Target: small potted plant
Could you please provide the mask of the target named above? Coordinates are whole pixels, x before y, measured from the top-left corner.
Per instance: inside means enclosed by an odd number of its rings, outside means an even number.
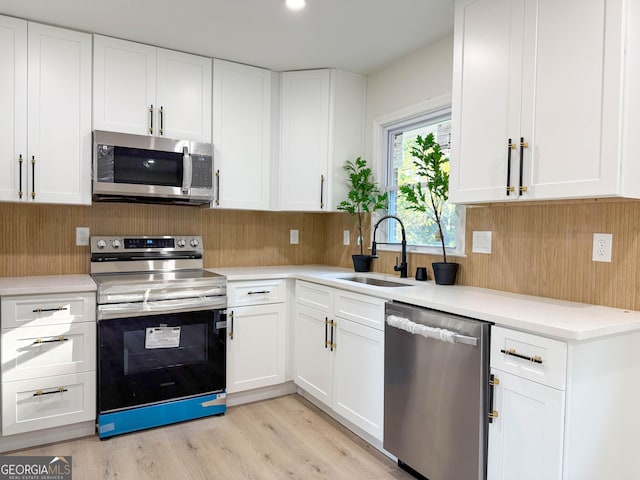
[[[363,215],[366,213],[372,213],[379,210],[386,210],[388,202],[388,193],[381,193],[376,183],[373,182],[373,177],[371,169],[367,165],[367,161],[359,157],[352,161],[346,161],[344,168],[348,175],[349,192],[346,200],[341,201],[337,206],[338,210],[344,211],[356,216],[360,248],[360,255],[356,254],[352,255],[354,266],[354,270],[358,272],[366,272],[370,270],[371,259],[371,255],[364,255],[363,248]]]
[[[427,214],[433,219],[437,226],[442,249],[443,262],[432,262],[433,271],[436,284],[447,285],[454,285],[459,265],[454,262],[447,262],[445,239],[442,226],[442,216],[443,208],[448,199],[449,178],[448,165],[448,159],[441,150],[440,146],[435,140],[433,133],[429,133],[426,137],[417,136],[415,144],[409,149],[419,176],[423,178],[426,185],[426,190],[421,183],[400,186],[400,191],[409,204],[409,209]]]

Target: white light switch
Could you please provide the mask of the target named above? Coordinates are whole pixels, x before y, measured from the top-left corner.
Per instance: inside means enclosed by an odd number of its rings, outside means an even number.
[[[492,236],[492,231],[473,231],[472,250],[473,253],[491,254]]]
[[[350,245],[350,231],[348,230],[343,230],[343,245],[347,246]]]
[[[299,242],[299,231],[296,229],[291,229],[290,232],[290,244],[298,244]]]

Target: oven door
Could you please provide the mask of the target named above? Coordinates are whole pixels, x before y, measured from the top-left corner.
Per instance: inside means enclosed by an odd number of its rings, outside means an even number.
[[[99,382],[98,389],[98,409],[101,413],[208,393],[225,391],[226,383],[226,320],[222,310],[216,309],[99,320],[98,325],[99,352],[98,357]]]

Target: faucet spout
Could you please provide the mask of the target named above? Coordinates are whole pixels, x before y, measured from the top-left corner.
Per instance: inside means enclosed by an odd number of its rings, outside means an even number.
[[[386,215],[379,219],[375,225],[374,228],[372,243],[372,258],[378,258],[377,253],[377,243],[386,244],[393,244],[397,245],[397,243],[376,242],[376,235],[379,224],[384,220],[389,219],[394,219],[400,224],[402,236],[402,240],[400,244],[402,248],[401,253],[401,259],[400,263],[394,266],[394,271],[400,271],[400,278],[407,278],[407,269],[406,242],[406,234],[404,224],[397,216],[391,215]]]

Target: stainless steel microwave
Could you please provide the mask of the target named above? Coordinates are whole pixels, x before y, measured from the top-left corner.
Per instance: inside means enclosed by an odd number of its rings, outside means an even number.
[[[176,203],[195,205],[210,203],[213,199],[213,144],[139,135],[135,135],[95,130],[93,134],[93,201],[120,201]]]

